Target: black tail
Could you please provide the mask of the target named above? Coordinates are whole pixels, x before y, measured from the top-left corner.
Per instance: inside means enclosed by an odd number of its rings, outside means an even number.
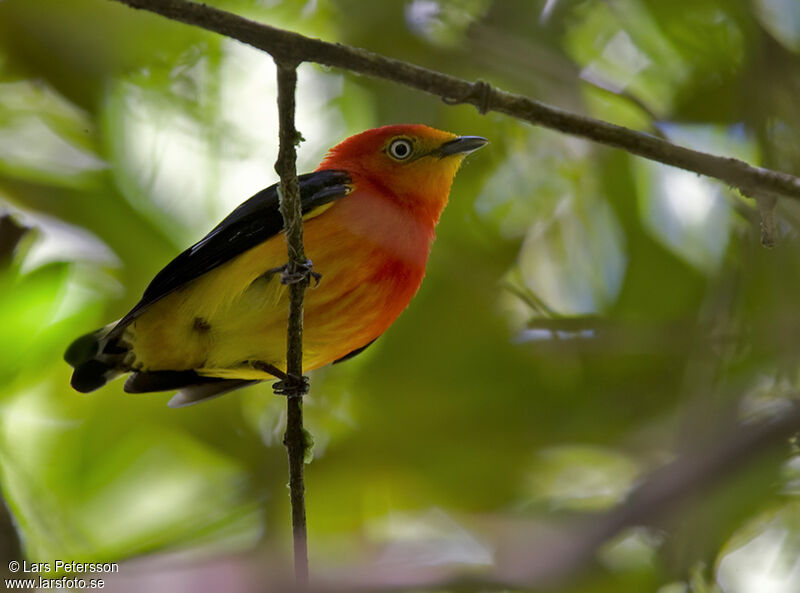
[[[71,343],[64,354],[64,358],[74,369],[71,381],[72,387],[80,392],[87,393],[95,390],[103,386],[109,381],[126,370],[120,367],[128,350],[116,347],[111,350],[106,342],[106,335],[115,324],[111,324],[94,332],[81,336]]]
[[[202,376],[191,370],[183,371],[167,371],[135,372],[125,381],[124,390],[128,393],[143,393],[181,389],[167,404],[171,407],[184,407],[214,398],[234,390],[259,382],[258,380],[228,379]]]
[[[117,338],[108,339],[109,333],[116,324],[110,325],[76,339],[66,350],[64,358],[74,369],[71,381],[72,387],[80,392],[86,393],[96,390],[121,374],[132,370],[125,360],[128,356],[128,348],[120,343]],[[259,382],[255,380],[227,379],[201,376],[191,369],[181,371],[143,371],[135,372],[125,381],[124,390],[129,393],[145,393],[150,392],[180,390],[169,402],[170,407],[182,407],[208,400],[226,393]]]

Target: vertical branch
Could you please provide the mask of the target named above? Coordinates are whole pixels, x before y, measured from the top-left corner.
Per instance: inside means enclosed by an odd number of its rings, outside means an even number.
[[[278,98],[280,146],[275,168],[280,177],[280,206],[288,247],[288,259],[282,279],[289,289],[289,310],[287,334],[287,378],[276,385],[276,391],[287,396],[287,425],[284,440],[289,460],[289,480],[292,516],[295,574],[297,584],[301,589],[308,584],[308,561],[304,489],[304,459],[306,451],[306,443],[302,411],[302,398],[309,388],[302,374],[303,304],[304,293],[308,283],[311,263],[306,260],[303,244],[303,226],[301,204],[296,168],[296,144],[299,138],[295,125],[295,114],[296,64],[276,59]]]

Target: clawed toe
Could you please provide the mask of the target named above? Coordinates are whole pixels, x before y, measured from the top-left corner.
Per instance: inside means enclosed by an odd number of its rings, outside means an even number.
[[[286,264],[269,269],[264,275],[268,278],[274,274],[280,273],[281,283],[285,285],[295,284],[312,279],[314,280],[314,286],[318,286],[322,278],[322,274],[313,271],[313,263],[309,258],[303,263]]]
[[[307,394],[309,391],[309,380],[307,376],[286,375],[286,379],[281,379],[273,384],[273,390],[275,394],[290,397],[300,397]]]

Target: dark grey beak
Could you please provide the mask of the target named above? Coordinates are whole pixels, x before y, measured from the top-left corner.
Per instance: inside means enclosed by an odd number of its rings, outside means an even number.
[[[445,143],[436,151],[440,158],[460,154],[468,154],[481,148],[487,144],[488,140],[482,137],[476,136],[462,136]]]

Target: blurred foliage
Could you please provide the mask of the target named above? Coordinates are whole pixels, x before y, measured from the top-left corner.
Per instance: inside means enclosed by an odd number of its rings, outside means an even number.
[[[640,479],[732,413],[744,421],[773,413],[797,390],[800,330],[800,215],[794,203],[780,204],[780,244],[772,251],[761,249],[754,205],[718,183],[492,114],[486,115],[381,81],[304,64],[298,86],[299,170],[312,170],[330,145],[367,127],[417,121],[492,141],[459,172],[420,293],[394,327],[361,357],[314,373],[305,415],[316,445],[307,476],[312,571],[356,560],[376,550],[383,560],[484,567],[492,562],[491,546],[472,519],[474,514],[502,514],[506,519],[548,521],[588,516],[619,503]],[[269,57],[233,41],[103,0],[6,0],[0,4],[0,209],[33,230],[0,263],[0,485],[29,560],[115,560],[188,549],[212,556],[254,549],[257,558],[290,552],[282,403],[263,385],[189,409],[167,410],[165,395],[124,396],[119,381],[87,397],[71,391],[61,354],[70,339],[124,314],[156,271],[243,199],[276,180],[272,167],[277,152],[274,69]],[[216,0],[210,4],[305,34],[364,47],[454,74],[491,83],[697,148],[799,173],[800,14],[796,0],[309,0]],[[603,546],[593,567],[568,588],[576,592],[786,593],[800,589],[799,459],[788,443],[780,455],[763,456],[667,517],[659,517]],[[146,590],[173,590],[149,580]]]

